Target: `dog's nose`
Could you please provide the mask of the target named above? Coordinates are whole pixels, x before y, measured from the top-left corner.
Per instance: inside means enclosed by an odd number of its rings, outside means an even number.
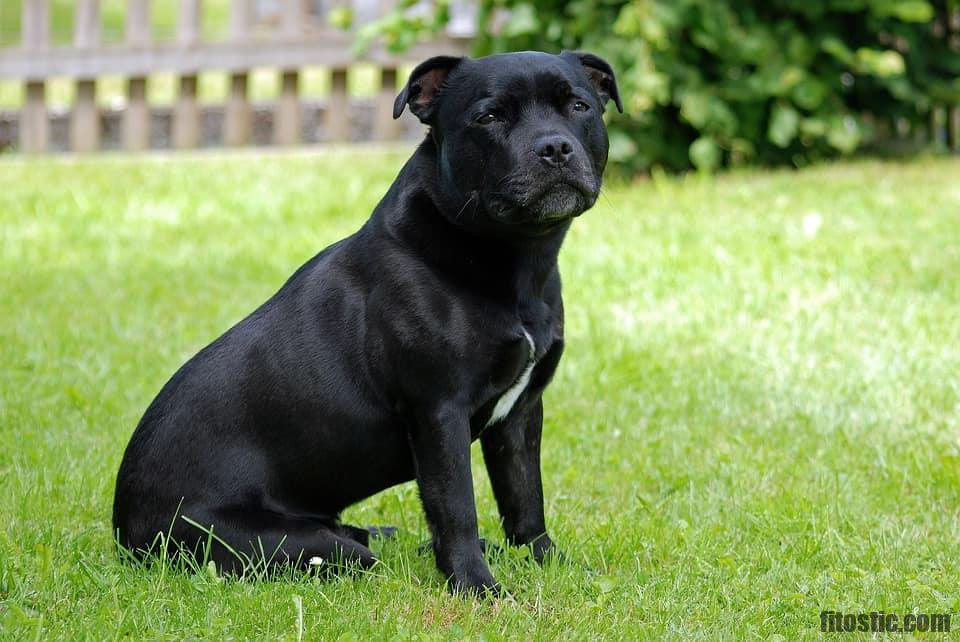
[[[561,135],[548,135],[539,139],[536,144],[536,152],[543,161],[551,165],[558,167],[562,167],[568,163],[573,153],[573,146],[569,139]]]

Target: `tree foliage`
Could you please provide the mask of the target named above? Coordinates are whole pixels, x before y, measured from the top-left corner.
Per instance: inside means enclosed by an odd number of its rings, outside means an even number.
[[[819,158],[852,153],[881,136],[894,117],[918,124],[926,122],[932,105],[960,103],[960,0],[741,0],[729,2],[702,0],[480,0],[477,53],[532,49],[551,51],[576,48],[592,51],[607,58],[617,71],[627,114],[610,118],[612,160],[630,170],[704,168],[744,164],[804,164]],[[402,22],[394,20],[393,42],[410,42]],[[442,22],[448,3],[436,2]]]

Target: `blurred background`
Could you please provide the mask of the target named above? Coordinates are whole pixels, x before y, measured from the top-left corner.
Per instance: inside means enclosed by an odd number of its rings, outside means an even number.
[[[805,165],[820,159],[860,153],[903,155],[921,150],[960,151],[960,0],[843,0],[710,2],[702,0],[565,1],[555,0],[505,0],[398,2],[375,0],[1,0],[0,5],[0,148],[10,152],[125,150],[397,140],[418,137],[423,129],[408,115],[398,124],[390,116],[392,100],[413,63],[438,53],[485,53],[526,49],[587,49],[608,58],[618,73],[627,114],[610,116],[612,162],[626,172],[704,170],[743,165]]]
[[[0,338],[0,639],[565,640],[811,639],[819,635],[820,611],[960,614],[960,153],[960,8],[957,0],[660,0],[419,2],[262,0],[0,0]],[[363,225],[425,129],[408,113],[394,121],[392,104],[412,65],[431,55],[526,49],[588,49],[610,60],[617,73],[627,113],[607,110],[612,170],[595,207],[572,226],[561,254],[567,350],[546,398],[543,469],[547,519],[574,564],[527,565],[519,551],[497,558],[494,571],[514,597],[488,606],[448,596],[431,556],[417,552],[430,535],[414,483],[396,486],[347,510],[346,523],[399,525],[398,539],[378,545],[383,565],[333,582],[308,576],[234,582],[157,563],[134,572],[117,557],[109,517],[119,459],[143,410],[182,363],[276,291],[298,265]],[[502,527],[480,456],[472,458],[481,534],[497,542]]]

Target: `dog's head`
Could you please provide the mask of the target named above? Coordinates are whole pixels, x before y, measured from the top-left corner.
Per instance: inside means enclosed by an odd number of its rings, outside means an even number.
[[[544,232],[591,208],[598,196],[608,151],[608,139],[602,115],[609,99],[623,112],[614,73],[607,62],[589,53],[567,52],[556,55],[537,52],[522,52],[477,58],[435,57],[417,66],[394,104],[394,117],[399,117],[406,105],[424,123],[429,125],[436,147],[443,213],[460,225],[503,230],[506,226],[533,234]]]

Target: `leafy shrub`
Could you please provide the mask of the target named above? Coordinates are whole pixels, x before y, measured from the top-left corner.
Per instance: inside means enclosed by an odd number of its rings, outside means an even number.
[[[677,171],[693,166],[704,169],[748,163],[801,165],[822,157],[852,153],[884,135],[894,117],[922,124],[934,104],[960,104],[960,0],[743,0],[723,3],[710,0],[480,0],[477,53],[530,49],[553,51],[578,48],[605,56],[617,71],[627,114],[610,118],[611,160],[634,172],[658,166]],[[410,42],[404,22],[393,20],[393,42]],[[445,19],[448,3],[440,0],[433,15]]]

